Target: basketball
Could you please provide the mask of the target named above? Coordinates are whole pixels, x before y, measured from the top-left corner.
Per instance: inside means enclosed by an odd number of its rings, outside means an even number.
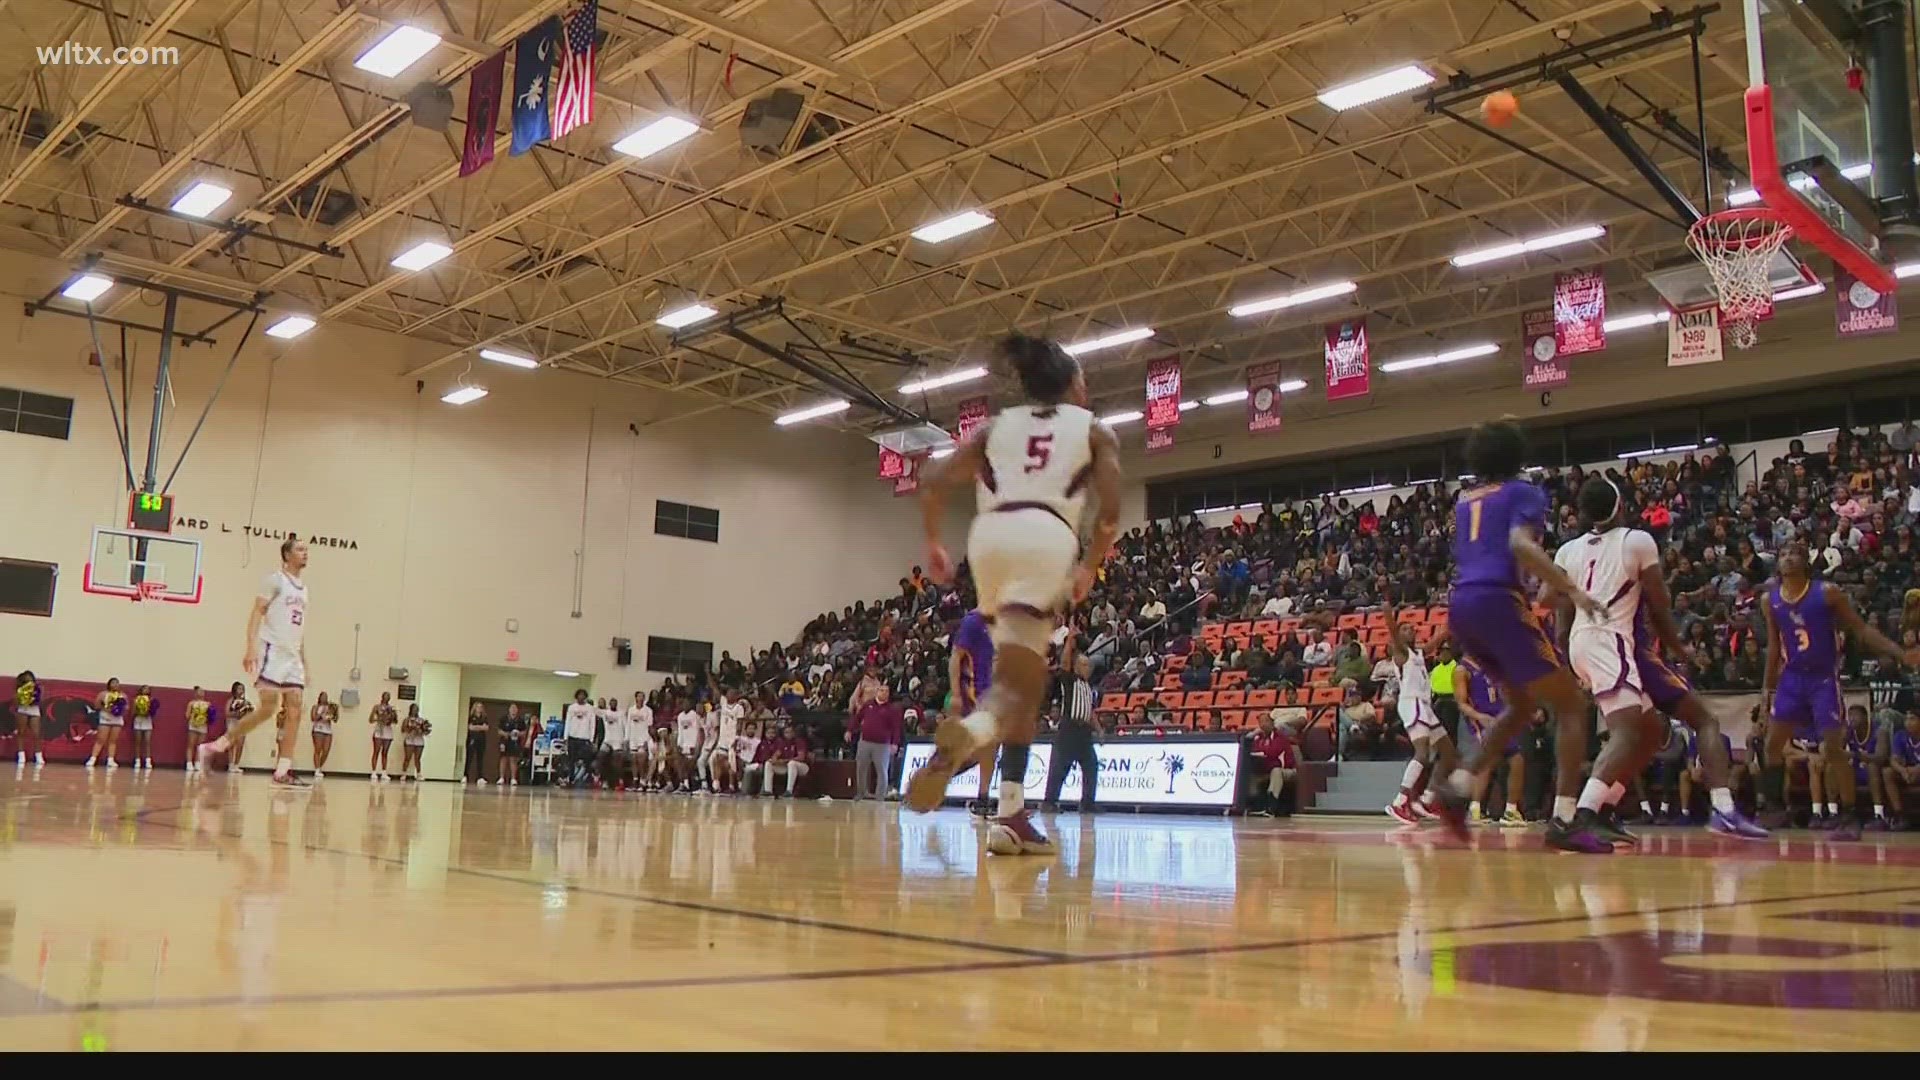
[[[1507,126],[1518,113],[1520,107],[1517,97],[1510,91],[1501,90],[1491,93],[1484,98],[1481,105],[1482,116],[1489,125],[1497,128]]]

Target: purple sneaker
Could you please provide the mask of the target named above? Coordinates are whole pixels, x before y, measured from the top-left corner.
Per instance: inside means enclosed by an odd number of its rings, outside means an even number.
[[[1595,827],[1600,823],[1598,817],[1592,810],[1580,809],[1572,822],[1561,828],[1556,821],[1547,829],[1546,840],[1549,847],[1559,850],[1587,854],[1613,854],[1614,844],[1599,834]]]
[[[1859,823],[1850,817],[1835,818],[1828,840],[1839,842],[1860,841],[1862,833]]]
[[[1886,818],[1875,815],[1863,826],[1863,831],[1870,831],[1883,832],[1890,831],[1890,825]]]
[[[1815,812],[1811,818],[1807,827],[1810,831],[1831,831],[1838,823],[1836,818],[1829,817],[1823,813]]]
[[[1712,813],[1708,828],[1713,832],[1737,838],[1754,839],[1766,838],[1770,835],[1768,831],[1746,817],[1736,810],[1730,813],[1723,813],[1716,810]]]

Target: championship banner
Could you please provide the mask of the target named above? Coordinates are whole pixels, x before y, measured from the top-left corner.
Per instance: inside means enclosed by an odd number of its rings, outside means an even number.
[[[973,432],[986,423],[989,412],[989,400],[985,396],[961,402],[958,409],[957,432],[957,441],[965,442]]]
[[[894,493],[896,497],[917,493],[921,471],[927,459],[925,455],[915,455],[910,457],[903,457],[904,466],[901,474],[894,482]]]
[[[1370,352],[1364,318],[1327,326],[1325,351],[1327,399],[1331,401],[1369,394],[1370,388]]]
[[[1523,313],[1523,386],[1528,389],[1545,389],[1565,384],[1570,378],[1569,366],[1558,348],[1557,323],[1554,310],[1538,309]]]
[[[1562,272],[1555,276],[1553,317],[1556,349],[1559,356],[1566,357],[1605,349],[1606,288],[1603,273],[1596,268]]]
[[[1843,268],[1836,268],[1835,291],[1837,333],[1841,338],[1897,332],[1899,323],[1895,293],[1881,293],[1856,279]]]
[[[1282,425],[1281,413],[1280,366],[1277,362],[1249,367],[1246,372],[1248,412],[1247,424],[1249,433],[1262,434],[1278,432]]]
[[[1179,357],[1162,357],[1149,363],[1147,371],[1145,421],[1149,432],[1164,428],[1170,428],[1178,424],[1180,415],[1179,407],[1182,389],[1182,377]]]
[[[1721,361],[1724,357],[1720,320],[1720,311],[1717,303],[1675,311],[1669,323],[1669,366],[1683,366]]]
[[[879,446],[878,478],[884,480],[898,480],[907,470],[907,459],[899,453],[885,446]]]
[[[1147,453],[1159,453],[1171,450],[1174,444],[1174,429],[1169,427],[1154,429],[1149,429],[1146,434],[1145,449]]]

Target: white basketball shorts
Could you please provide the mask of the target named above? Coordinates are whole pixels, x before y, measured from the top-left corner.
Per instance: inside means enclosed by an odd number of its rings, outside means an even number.
[[[994,620],[994,642],[1009,642],[1044,654],[1053,615],[1064,612],[1071,598],[1072,577],[1079,554],[1079,537],[1060,517],[1038,508],[983,513],[975,517],[970,530],[967,552],[978,594],[980,610]]]
[[[1654,705],[1645,693],[1634,661],[1632,644],[1619,632],[1598,628],[1575,629],[1569,640],[1569,657],[1573,670],[1586,683],[1603,715],[1629,708],[1651,709]]]
[[[1396,703],[1396,710],[1410,739],[1429,739],[1441,734],[1444,730],[1438,721],[1430,701],[1403,696]]]
[[[299,650],[263,643],[259,672],[255,678],[258,685],[279,688],[303,688],[306,681],[306,674]]]

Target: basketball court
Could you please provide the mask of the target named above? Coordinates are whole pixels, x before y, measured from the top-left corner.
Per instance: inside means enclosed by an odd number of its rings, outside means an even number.
[[[1560,859],[1533,832],[1481,830],[1468,846],[1372,819],[1109,814],[1052,818],[1057,859],[990,859],[964,813],[901,814],[897,807],[461,788],[460,718],[471,701],[525,702],[536,720],[584,689],[620,702],[705,653],[791,636],[811,615],[887,591],[921,550],[910,493],[993,401],[982,345],[1012,329],[1056,338],[1085,365],[1095,413],[1119,434],[1142,517],[1150,480],[1406,442],[1517,408],[1600,413],[1912,364],[1906,336],[1846,341],[1849,311],[1898,336],[1894,298],[1920,275],[1914,0],[1116,0],[394,0],[20,0],[0,4],[0,39],[177,52],[173,63],[66,63],[20,48],[1,56],[0,283],[20,374],[0,373],[0,458],[21,482],[0,562],[0,677],[32,668],[52,687],[40,731],[61,750],[45,768],[0,766],[0,1046],[35,1050],[1182,1049],[1913,1050],[1920,999],[1920,840],[1891,835],[1843,846],[1797,831],[1757,845],[1660,828],[1632,855]],[[185,687],[226,693],[255,586],[291,536],[313,546],[312,678],[343,710],[330,776],[307,795],[272,791],[261,775],[183,776]],[[81,771],[93,687],[110,676],[170,693],[156,771]],[[366,783],[371,701],[390,691],[437,723],[420,785]],[[1584,359],[1558,405],[1523,372],[1564,359],[1533,318],[1588,320],[1615,352]],[[1158,424],[1142,383],[1173,387]]]

